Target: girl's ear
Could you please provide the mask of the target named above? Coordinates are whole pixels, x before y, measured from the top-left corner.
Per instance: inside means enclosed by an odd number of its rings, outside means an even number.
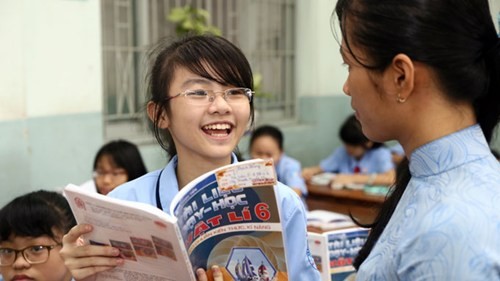
[[[155,103],[151,101],[149,101],[147,105],[147,111],[149,119],[150,119],[154,124],[157,117],[158,119],[159,118],[156,123],[158,127],[159,128],[163,129],[167,129],[169,126],[169,120],[167,115],[164,109],[159,106]],[[160,116],[158,117],[158,113],[160,113]]]
[[[413,62],[407,55],[403,54],[397,54],[393,59],[391,63],[384,72],[384,84],[387,94],[392,96],[388,98],[403,104],[411,95],[413,91],[415,84],[415,66]]]

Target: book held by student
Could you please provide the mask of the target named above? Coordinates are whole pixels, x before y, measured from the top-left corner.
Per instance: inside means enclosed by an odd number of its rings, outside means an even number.
[[[222,167],[200,176],[184,187],[175,197],[171,206],[171,216],[148,204],[126,201],[95,194],[89,194],[75,186],[68,185],[64,192],[79,223],[88,223],[94,225],[94,231],[84,238],[88,243],[108,245],[118,248],[126,261],[124,265],[98,275],[98,280],[195,280],[194,270],[201,267],[210,270],[211,265],[217,264],[222,270],[225,280],[288,280],[283,236],[275,190],[276,178],[272,161],[257,159],[242,162]]]
[[[321,274],[322,281],[336,281],[355,280],[354,276],[355,270],[352,264],[359,251],[366,241],[368,235],[369,229],[358,227],[340,229],[319,233],[308,232],[308,242],[310,250],[317,267]]]

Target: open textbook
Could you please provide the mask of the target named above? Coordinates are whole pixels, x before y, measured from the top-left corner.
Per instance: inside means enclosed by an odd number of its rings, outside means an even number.
[[[359,251],[365,243],[369,233],[369,229],[357,227],[346,228],[319,233],[308,232],[308,243],[311,254],[321,275],[321,280],[326,281],[351,281],[355,280],[355,270],[352,264]]]
[[[118,280],[195,280],[194,270],[201,267],[209,270],[208,275],[212,276],[209,267],[217,263],[222,270],[225,280],[288,280],[284,242],[275,187],[276,181],[275,169],[271,160],[255,159],[222,167],[200,176],[187,185],[174,197],[169,215],[153,206],[147,204],[116,199],[95,193],[89,193],[72,184],[63,189],[78,223],[88,223],[94,225],[94,230],[83,238],[88,243],[98,245],[109,245],[120,249],[121,255],[125,260],[124,265],[98,275],[97,281]]]
[[[343,228],[356,226],[353,220],[347,215],[339,213],[326,210],[313,210],[306,213],[307,220],[307,226],[314,228],[321,231],[325,231]]]

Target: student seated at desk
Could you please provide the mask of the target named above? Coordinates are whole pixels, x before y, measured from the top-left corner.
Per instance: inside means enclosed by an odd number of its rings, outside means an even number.
[[[87,190],[97,192],[101,194],[106,195],[119,185],[137,178],[147,173],[147,170],[142,158],[138,147],[134,144],[125,140],[115,140],[107,143],[98,150],[93,163],[93,179],[89,180],[81,185],[81,187]]]
[[[305,198],[307,194],[307,188],[304,180],[301,175],[301,165],[299,161],[285,154],[283,148],[283,144],[284,140],[283,135],[280,129],[274,126],[268,125],[263,125],[254,131],[251,136],[249,146],[250,156],[253,158],[264,158],[262,159],[272,158],[275,164],[276,172],[278,181],[279,181],[292,188],[301,198],[305,205]]]
[[[405,154],[403,147],[402,148],[401,144],[398,143],[394,145],[389,147],[389,149],[391,153],[393,162],[395,166],[396,166],[403,161],[402,160],[406,157]]]
[[[303,169],[302,173],[303,179],[310,180],[314,175],[326,172],[336,173],[331,184],[334,188],[356,184],[375,185],[391,185],[395,179],[395,171],[390,150],[381,144],[369,140],[363,133],[359,122],[353,114],[348,117],[342,125],[339,132],[339,136],[344,145],[334,150],[332,154],[320,162],[319,166],[308,167]]]

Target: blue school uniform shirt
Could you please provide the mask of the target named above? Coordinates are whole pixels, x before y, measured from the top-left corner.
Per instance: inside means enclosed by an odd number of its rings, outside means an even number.
[[[410,160],[410,170],[412,177],[389,222],[369,255],[361,266],[357,275],[357,280],[368,280],[372,281],[383,280],[500,280],[500,164],[492,155],[480,127],[476,125],[434,141],[416,149],[412,154]]]
[[[392,154],[396,154],[399,155],[404,156],[405,154],[404,150],[400,143],[396,143],[396,144],[390,147],[389,148],[389,149]]]
[[[277,174],[278,181],[290,187],[299,188],[304,196],[308,193],[305,181],[304,180],[301,175],[301,165],[299,161],[291,157],[290,157],[283,153],[279,160],[275,165]]]
[[[300,162],[295,159],[290,157],[283,153],[277,163],[275,163],[276,172],[278,181],[284,184],[289,187],[295,188],[299,188],[302,194],[301,196],[301,200],[305,209],[308,210],[306,199],[307,193],[308,193],[306,184],[304,180],[301,175],[301,166]]]
[[[290,280],[320,280],[320,275],[310,254],[307,243],[307,232],[305,211],[299,198],[295,192],[290,188],[278,182],[276,190],[280,206],[282,225],[284,233],[284,242],[286,249],[287,266],[288,274]],[[149,173],[141,177],[126,183],[114,189],[108,196],[131,201],[141,202],[156,206],[156,184],[162,170],[158,170]],[[179,190],[175,170],[177,166],[177,156],[174,156],[161,173],[159,191],[161,204],[164,212],[170,214],[170,207],[172,200]],[[238,161],[233,154],[233,163]]]
[[[327,172],[353,174],[355,170],[355,166],[359,168],[359,172],[364,174],[377,173],[384,173],[394,168],[394,164],[393,164],[390,150],[385,147],[380,147],[368,150],[365,153],[360,160],[357,160],[348,154],[345,147],[342,146],[335,149],[331,155],[321,161],[319,165],[323,171]]]

